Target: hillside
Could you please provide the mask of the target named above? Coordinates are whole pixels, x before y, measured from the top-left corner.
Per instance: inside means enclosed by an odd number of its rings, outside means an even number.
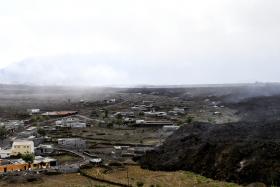
[[[245,184],[256,182],[263,182],[267,184],[280,184],[280,163],[279,159],[280,155],[280,121],[268,123],[247,123],[243,122],[221,125],[215,125],[203,123],[182,126],[179,130],[166,140],[164,144],[157,149],[149,152],[139,160],[142,167],[154,170],[176,171],[181,170],[192,171],[210,178]]]

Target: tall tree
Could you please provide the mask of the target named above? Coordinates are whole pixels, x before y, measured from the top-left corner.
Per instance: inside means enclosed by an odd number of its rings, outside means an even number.
[[[6,138],[8,133],[6,128],[3,126],[1,126],[0,129],[0,140],[2,141]]]

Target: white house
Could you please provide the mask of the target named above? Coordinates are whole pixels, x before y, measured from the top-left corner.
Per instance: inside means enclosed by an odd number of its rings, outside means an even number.
[[[12,145],[11,155],[25,154],[28,153],[34,153],[34,143],[33,141],[21,140],[15,140]]]
[[[40,113],[40,109],[28,109],[27,111],[30,115],[35,114],[39,114]]]
[[[7,158],[9,158],[11,154],[11,150],[4,150],[0,148],[0,159]]]

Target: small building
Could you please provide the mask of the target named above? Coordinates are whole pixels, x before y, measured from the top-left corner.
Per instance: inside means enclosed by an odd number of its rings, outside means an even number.
[[[131,123],[135,123],[137,121],[133,118],[125,118],[124,121],[125,124]]]
[[[42,114],[42,116],[57,117],[64,117],[78,114],[78,112],[76,111],[53,111],[51,112],[46,112]]]
[[[67,117],[69,118],[64,118],[60,120],[55,121],[55,125],[58,127],[73,128],[86,128],[87,124],[82,122],[79,122],[81,121],[77,118],[73,118]]]
[[[136,126],[143,127],[158,127],[169,126],[173,126],[173,123],[169,121],[150,121],[140,120],[136,120]]]
[[[46,157],[36,156],[33,162],[34,163],[26,163],[24,160],[20,159],[9,160],[3,159],[1,160],[0,158],[0,173],[12,172],[17,171],[33,170],[42,169],[46,169],[54,167],[58,166],[57,165],[57,160],[52,158]]]
[[[172,132],[177,131],[180,127],[181,126],[172,125],[170,126],[167,125],[163,126],[163,131],[166,132]]]
[[[130,108],[134,111],[148,111],[151,107],[150,106],[142,105],[136,105]]]
[[[40,109],[27,109],[27,111],[30,115],[39,114],[40,113]]]
[[[21,140],[17,140],[13,142],[11,151],[11,155],[15,155],[15,156],[19,154],[34,153],[34,143],[33,141]]]
[[[24,171],[29,169],[29,164],[25,162],[21,159],[13,160],[0,159],[0,173],[3,173],[17,171]]]
[[[185,109],[183,108],[176,107],[172,110],[178,113],[179,114],[184,114],[185,113]]]
[[[163,117],[167,116],[167,113],[165,112],[144,112],[145,116],[156,117]]]
[[[21,138],[28,138],[32,136],[35,136],[37,133],[37,127],[30,127],[28,128],[24,131],[19,133],[18,136]]]
[[[11,150],[4,150],[0,148],[0,159],[7,158],[9,158],[11,155]]]
[[[48,155],[53,153],[54,151],[54,149],[52,145],[46,145],[43,144],[39,145],[39,146],[35,148],[35,154],[38,155],[42,155],[40,156],[44,155]]]
[[[57,160],[49,157],[35,156],[35,158],[32,165],[31,164],[31,168],[34,170],[35,169],[44,169],[51,168],[57,166]]]
[[[78,122],[70,122],[72,123],[68,123],[67,122],[66,127],[73,128],[86,128],[87,124],[86,126],[86,123]]]
[[[105,98],[104,103],[111,104],[116,102],[116,99],[114,98],[110,99],[106,99]]]
[[[102,163],[102,159],[100,158],[93,158],[95,159],[90,159],[90,163],[95,164],[93,165],[98,165]]]
[[[213,112],[213,115],[222,115],[222,113],[220,112],[215,111],[217,112]]]
[[[86,147],[86,141],[79,138],[60,138],[62,139],[58,139],[58,145],[65,148],[72,149],[85,149]]]
[[[114,115],[114,117],[118,117],[116,116],[121,115],[123,117],[127,117],[131,118],[135,117],[135,116],[134,112],[116,112]]]

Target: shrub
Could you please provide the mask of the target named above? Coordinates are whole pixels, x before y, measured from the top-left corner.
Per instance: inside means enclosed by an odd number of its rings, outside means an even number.
[[[143,187],[144,185],[145,184],[141,181],[139,181],[136,183],[137,187]]]

